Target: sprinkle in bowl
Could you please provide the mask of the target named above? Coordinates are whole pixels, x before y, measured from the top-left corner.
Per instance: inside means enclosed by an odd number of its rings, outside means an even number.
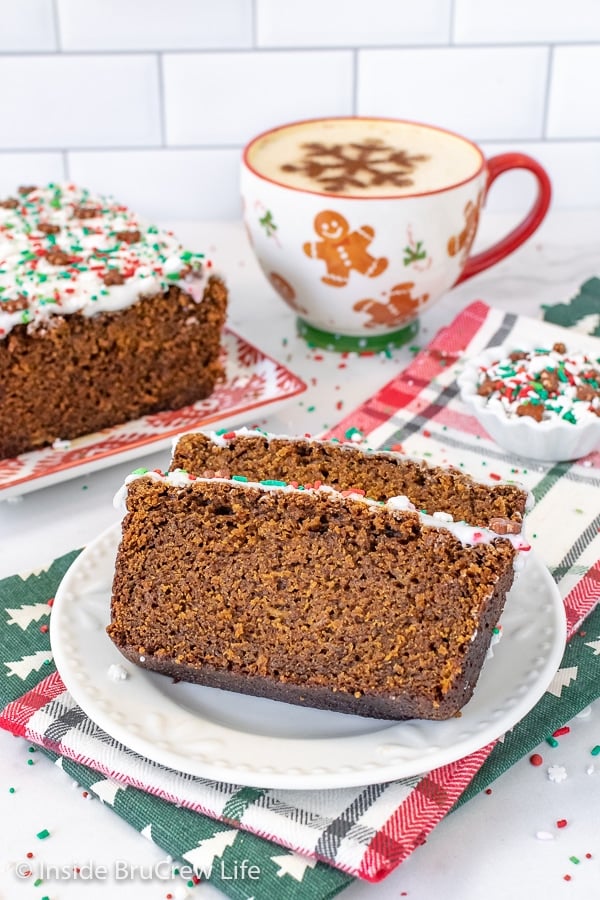
[[[476,357],[466,360],[463,370],[457,379],[462,399],[472,410],[489,435],[503,448],[516,455],[547,462],[567,461],[583,457],[600,445],[600,358],[581,350],[568,348],[563,342],[547,344],[506,344],[489,348]]]

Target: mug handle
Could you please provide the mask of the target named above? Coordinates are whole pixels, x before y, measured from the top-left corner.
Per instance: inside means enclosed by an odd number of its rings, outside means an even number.
[[[538,192],[533,206],[523,221],[512,230],[502,239],[487,249],[469,258],[462,272],[455,283],[455,286],[500,261],[515,250],[538,228],[545,216],[549,207],[552,193],[550,178],[542,166],[529,155],[514,152],[494,156],[486,161],[487,177],[484,195],[484,202],[491,185],[499,175],[511,169],[525,169],[531,171],[538,183]]]

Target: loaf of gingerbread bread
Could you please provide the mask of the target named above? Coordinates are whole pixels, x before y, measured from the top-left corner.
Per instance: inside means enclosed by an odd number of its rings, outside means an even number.
[[[530,549],[520,529],[528,495],[514,484],[486,488],[463,475],[451,484],[447,470],[427,469],[389,453],[367,453],[345,445],[230,432],[213,438],[184,436],[175,449],[175,460],[187,459],[187,470],[173,467],[169,473],[135,471],[121,493],[127,508],[114,576],[109,636],[131,662],[182,680],[291,703],[371,717],[445,719],[457,714],[471,697],[518,564]],[[409,471],[401,493],[385,479],[405,463]],[[420,503],[429,478],[427,512]],[[420,502],[412,502],[413,486]]]
[[[42,188],[21,188],[14,196],[0,202],[0,459],[110,427],[152,413],[184,406],[208,396],[223,373],[220,357],[221,332],[226,313],[227,293],[223,280],[203,264],[202,255],[185,251],[172,234],[147,225],[122,204],[71,185],[52,184]]]

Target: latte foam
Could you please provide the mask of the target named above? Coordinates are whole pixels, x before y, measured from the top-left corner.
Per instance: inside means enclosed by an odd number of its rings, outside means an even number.
[[[268,132],[255,139],[247,148],[246,161],[256,173],[270,180],[296,189],[323,194],[358,197],[379,197],[402,196],[439,191],[461,183],[475,176],[483,164],[483,157],[476,146],[458,135],[421,124],[392,120],[368,118],[334,118],[294,123]]]

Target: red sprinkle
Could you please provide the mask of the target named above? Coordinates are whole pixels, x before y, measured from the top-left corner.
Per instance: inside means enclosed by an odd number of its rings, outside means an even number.
[[[427,438],[431,437],[431,432],[428,430],[423,430],[422,435]]]
[[[47,605],[51,607],[52,607],[54,602],[54,598],[50,598],[47,602]]]
[[[566,819],[560,819],[556,821],[556,824],[557,828],[561,829],[566,827],[568,823]]]
[[[34,857],[34,856],[33,852],[30,851],[26,853],[26,858],[30,859]]]
[[[48,625],[46,624],[44,624],[40,626],[39,631],[44,634],[48,632]]]
[[[501,481],[502,480],[500,475],[492,472],[493,473],[489,473],[489,477],[494,480],[499,481]]]
[[[543,758],[540,754],[536,753],[530,757],[530,763],[534,766],[539,766],[543,764]]]
[[[572,878],[573,877],[569,874],[567,874],[563,876],[563,879],[566,881],[570,881]]]
[[[492,790],[491,788],[487,788],[486,790],[485,788],[485,794],[490,795],[492,794]]]
[[[230,439],[234,439],[236,436],[236,434],[233,430],[222,435],[223,438],[228,440]]]
[[[592,854],[590,853],[586,853],[585,856],[586,859],[590,859],[592,858]]]
[[[569,726],[564,726],[562,727],[557,729],[553,734],[554,737],[559,737],[563,735],[567,734],[571,731]]]

